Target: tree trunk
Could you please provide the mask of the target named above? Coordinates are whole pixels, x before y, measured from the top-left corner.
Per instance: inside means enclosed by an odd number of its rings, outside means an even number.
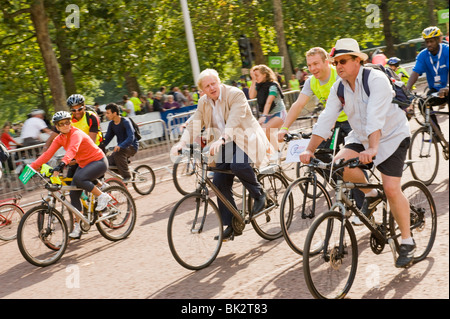
[[[43,0],[34,0],[34,1],[30,8],[31,17],[36,33],[37,39],[48,77],[50,90],[52,95],[55,111],[66,110],[66,94],[56,56],[53,50],[47,24],[48,20],[45,11]]]
[[[429,25],[432,26],[436,26],[437,24],[437,18],[435,12],[434,13],[435,5],[434,0],[427,0],[427,5],[429,21]]]
[[[65,87],[66,93],[69,96],[77,93],[76,83],[73,74],[72,69],[72,65],[71,61],[72,53],[65,43],[67,43],[67,39],[65,34],[65,30],[61,24],[58,16],[51,12],[50,15],[56,30],[56,34],[55,43],[59,50],[60,56],[58,60]]]
[[[277,33],[277,43],[280,51],[280,55],[284,57],[284,66],[283,71],[285,78],[286,84],[290,80],[292,73],[292,67],[288,50],[286,43],[284,31],[283,19],[282,6],[281,0],[273,0],[274,14],[275,29]]]
[[[132,91],[136,91],[138,94],[139,97],[141,94],[139,84],[137,78],[128,71],[124,73],[125,81],[125,85],[129,94],[130,98],[131,97],[131,93]]]
[[[389,17],[390,14],[388,5],[389,1],[390,0],[382,0],[380,8],[382,13],[383,27],[383,32],[384,32],[386,48],[384,53],[387,57],[391,57],[395,56],[394,39],[391,30],[391,21]]]

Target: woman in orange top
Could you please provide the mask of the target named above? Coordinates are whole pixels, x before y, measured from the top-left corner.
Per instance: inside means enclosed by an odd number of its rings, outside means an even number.
[[[96,145],[88,135],[81,130],[71,125],[71,114],[65,111],[58,111],[53,117],[53,122],[60,133],[52,142],[49,148],[34,162],[30,165],[33,169],[37,170],[45,163],[49,161],[60,147],[64,148],[66,152],[59,165],[54,168],[53,175],[57,176],[63,171],[64,167],[70,163],[72,159],[75,159],[79,166],[73,177],[72,184],[88,192],[91,192],[98,197],[96,210],[100,211],[106,208],[111,198],[108,194],[102,192],[91,182],[105,173],[108,167],[108,163],[105,155],[101,149]],[[80,198],[82,190],[70,192],[71,204],[80,211],[82,210]],[[70,238],[77,239],[81,238],[81,230],[78,218],[75,215],[74,231],[68,235]]]

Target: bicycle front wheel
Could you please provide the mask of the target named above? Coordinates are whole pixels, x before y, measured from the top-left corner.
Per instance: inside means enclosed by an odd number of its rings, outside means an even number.
[[[17,235],[17,240],[20,252],[27,261],[36,266],[44,267],[52,264],[58,261],[64,253],[68,244],[68,232],[66,223],[63,217],[56,209],[42,205],[31,208],[22,218],[19,225]]]
[[[155,186],[156,178],[154,173],[150,166],[143,164],[135,168],[133,173],[134,177],[134,181],[132,185],[136,192],[142,195],[147,195],[151,193]]]
[[[22,217],[24,214],[23,210],[19,206],[9,203],[5,203],[0,206],[0,240],[8,241],[16,238],[18,226]]]
[[[356,274],[357,266],[358,251],[356,237],[353,229],[350,223],[346,218],[344,221],[341,212],[329,211],[318,216],[311,226],[306,238],[303,253],[303,265],[305,280],[309,290],[314,297],[320,299],[340,299],[345,297],[352,285]]]
[[[438,173],[439,161],[439,153],[438,144],[435,139],[430,133],[429,127],[421,127],[412,135],[408,158],[415,161],[410,165],[411,172],[414,178],[421,181],[426,185],[430,185],[434,180]]]
[[[198,193],[193,193],[185,196],[176,204],[171,213],[169,218],[167,231],[169,246],[172,254],[178,263],[184,267],[191,270],[197,270],[202,269],[208,266],[214,261],[220,250],[222,243],[222,233],[223,233],[221,217],[217,207],[212,200]]]
[[[136,221],[136,216],[137,216],[135,203],[129,192],[123,187],[114,185],[105,188],[103,192],[109,194],[113,199],[105,210],[101,212],[100,218],[106,214],[112,216],[107,219],[96,223],[96,226],[101,235],[107,239],[112,241],[116,241],[124,239],[130,235],[134,228]]]
[[[256,232],[263,238],[267,240],[273,240],[283,236],[280,218],[280,208],[282,200],[288,186],[288,183],[282,175],[278,174],[270,174],[268,175],[259,175],[258,179],[266,194],[266,203],[265,208],[266,212],[251,220],[251,223]],[[285,201],[284,208],[287,214],[291,214],[293,209],[293,198],[289,195]],[[251,210],[253,206],[253,198],[249,197],[249,209]]]
[[[281,203],[280,216],[281,224],[284,237],[288,245],[298,254],[302,254],[306,236],[311,225],[317,216],[321,213],[327,211],[331,208],[332,202],[330,197],[325,187],[320,182],[314,183],[312,178],[306,177],[298,179],[291,184],[284,195]]]
[[[410,208],[410,219],[412,236],[416,244],[416,250],[413,262],[415,263],[425,259],[431,250],[435,240],[437,229],[437,216],[435,203],[431,193],[425,185],[419,181],[410,181],[402,185],[402,190],[409,202]],[[390,214],[389,223],[391,236],[399,235],[400,231],[392,214]],[[400,243],[398,238],[394,239],[397,251],[399,251]]]

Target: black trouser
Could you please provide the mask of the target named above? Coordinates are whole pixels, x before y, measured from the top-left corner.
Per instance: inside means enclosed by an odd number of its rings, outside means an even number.
[[[126,148],[119,148],[121,149],[117,152],[113,152],[110,156],[108,156],[109,165],[112,166],[117,166],[117,169],[122,177],[122,178],[127,179],[131,178],[131,174],[128,165],[128,158],[136,154],[137,150],[132,146],[130,146]]]
[[[236,206],[232,192],[232,188],[234,176],[237,176],[243,185],[249,192],[252,198],[259,198],[262,194],[262,188],[260,184],[257,180],[256,175],[251,165],[247,154],[240,149],[234,142],[231,142],[223,145],[220,153],[217,158],[222,160],[220,163],[216,163],[216,168],[226,170],[231,170],[234,174],[229,174],[214,172],[213,184],[217,187],[229,202],[235,207]],[[218,206],[224,226],[231,225],[232,214],[225,205],[218,198]]]

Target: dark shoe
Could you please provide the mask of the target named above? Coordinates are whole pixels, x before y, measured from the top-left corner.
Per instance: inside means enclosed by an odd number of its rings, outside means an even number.
[[[233,228],[230,224],[223,232],[222,241],[234,240],[234,233]],[[214,239],[214,240],[218,240],[219,238],[219,236],[215,236]]]
[[[400,247],[399,251],[399,255],[397,259],[395,267],[399,268],[405,268],[411,265],[413,261],[414,257],[414,253],[416,249],[416,248],[415,240],[413,245],[402,244]]]
[[[371,217],[369,216],[374,212],[376,207],[382,200],[382,195],[378,190],[377,192],[377,196],[371,197],[365,197],[361,208],[361,212],[367,217]]]
[[[264,192],[260,197],[254,200],[253,206],[251,214],[253,215],[259,212],[265,208],[266,199],[266,195]]]

